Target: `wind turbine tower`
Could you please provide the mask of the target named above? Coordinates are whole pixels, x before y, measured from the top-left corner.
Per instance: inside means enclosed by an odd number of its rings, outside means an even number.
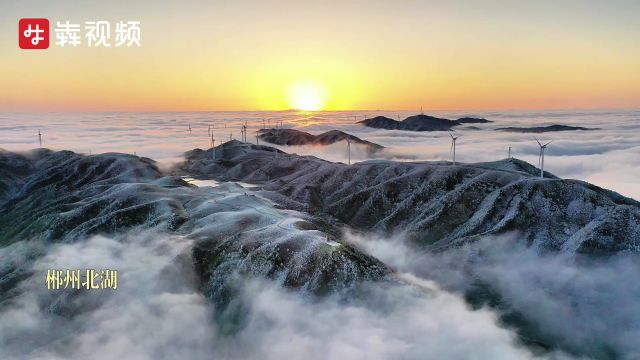
[[[452,153],[452,162],[455,167],[456,164],[456,143],[457,139],[461,137],[463,135],[459,135],[455,136],[450,132],[449,134],[451,138],[452,139],[450,152]]]
[[[510,145],[508,148],[508,159],[511,159],[511,151],[512,147]]]
[[[212,160],[216,161],[214,160],[216,159],[215,157],[215,138],[214,140],[213,135],[211,135],[211,140],[212,156]]]
[[[544,155],[546,148],[552,141],[547,142],[546,144],[542,144],[536,137],[535,139],[538,144],[540,148],[539,159],[540,174],[540,178],[543,179],[544,177]]]
[[[348,161],[349,166],[351,163],[351,145],[352,139],[348,137],[346,140],[347,142]]]
[[[38,133],[39,143],[40,147],[42,147],[42,135],[40,131],[40,129],[38,129]]]

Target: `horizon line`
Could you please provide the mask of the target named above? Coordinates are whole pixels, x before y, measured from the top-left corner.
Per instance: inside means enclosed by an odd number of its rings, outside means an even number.
[[[554,107],[546,108],[499,108],[475,109],[471,108],[465,109],[425,109],[421,111],[420,109],[344,109],[318,110],[314,111],[295,109],[271,110],[207,110],[6,110],[0,109],[0,113],[217,113],[226,113],[243,112],[247,113],[274,112],[299,112],[306,113],[341,112],[361,112],[365,111],[372,112],[404,112],[415,111],[417,114],[431,112],[470,112],[475,111],[480,112],[503,111],[613,111],[640,111],[640,106],[636,107],[613,107],[591,108],[573,108],[569,107],[565,108]]]

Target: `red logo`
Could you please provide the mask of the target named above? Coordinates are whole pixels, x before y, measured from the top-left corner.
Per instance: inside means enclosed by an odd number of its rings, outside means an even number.
[[[29,19],[19,19],[19,47],[22,49],[47,49],[49,46],[49,21],[45,18],[33,18]]]

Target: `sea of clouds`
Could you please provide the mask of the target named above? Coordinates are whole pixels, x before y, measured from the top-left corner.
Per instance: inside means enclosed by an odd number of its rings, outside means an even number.
[[[516,233],[495,237],[487,237],[473,243],[437,254],[423,251],[405,242],[402,236],[384,238],[372,235],[347,232],[344,238],[357,247],[381,260],[401,273],[407,273],[418,278],[434,281],[444,289],[460,295],[469,294],[480,284],[486,285],[501,296],[503,300],[494,310],[501,314],[519,314],[526,320],[528,328],[523,332],[523,324],[509,324],[511,328],[526,337],[526,330],[534,330],[538,339],[548,344],[555,345],[577,357],[606,359],[613,358],[633,359],[640,357],[640,296],[640,285],[636,280],[640,274],[640,257],[634,254],[620,254],[606,258],[590,258],[570,253],[549,253],[541,254],[534,248],[525,246]]]
[[[471,311],[461,297],[443,290],[434,282],[414,279],[415,286],[371,287],[371,301],[349,304],[337,298],[313,300],[260,279],[247,280],[240,295],[248,310],[248,320],[241,330],[233,334],[222,333],[213,319],[214,305],[201,295],[192,276],[188,253],[190,242],[182,237],[163,234],[130,234],[116,238],[97,236],[71,244],[52,245],[45,256],[30,264],[31,276],[19,284],[18,295],[0,306],[0,358],[59,359],[112,359],[116,358],[155,359],[397,359],[418,359],[429,353],[438,358],[468,358],[469,353],[478,358],[506,359],[531,358],[529,352],[516,344],[514,334],[496,325],[496,314],[487,310]],[[81,269],[89,267],[119,269],[119,288],[89,291],[47,290],[44,279],[47,269]],[[18,244],[0,249],[4,258],[39,249],[42,244]]]
[[[405,111],[362,111],[303,113],[292,111],[276,112],[201,112],[179,113],[0,113],[0,148],[12,151],[28,150],[38,147],[38,129],[43,133],[43,146],[58,150],[64,149],[84,153],[96,153],[112,151],[134,153],[165,163],[180,161],[184,152],[196,148],[208,148],[212,142],[208,127],[213,126],[213,136],[218,144],[231,138],[240,139],[240,127],[246,123],[249,128],[247,140],[255,143],[256,131],[264,126],[273,127],[282,123],[285,128],[294,128],[316,134],[337,128],[388,148],[375,158],[406,160],[451,160],[450,139],[447,132],[425,132],[393,131],[368,128],[356,123],[366,117],[382,115],[395,119],[402,119],[416,113]],[[468,163],[499,160],[507,157],[508,147],[512,147],[512,155],[537,165],[539,150],[533,136],[543,141],[553,141],[546,151],[545,169],[561,177],[584,180],[640,200],[640,110],[592,111],[501,111],[457,112],[435,111],[428,114],[453,119],[465,116],[474,116],[486,118],[495,122],[488,124],[473,124],[455,128],[463,136],[458,140],[457,160]],[[336,144],[328,147],[312,146],[278,147],[284,151],[321,157],[333,161],[347,162],[346,144]],[[593,131],[574,131],[538,134],[508,133],[494,130],[500,127],[512,126],[521,127],[552,125],[552,123],[601,129]],[[363,161],[371,158],[366,151],[354,145],[352,156],[353,161]]]
[[[581,260],[570,254],[539,255],[535,250],[521,246],[515,235],[484,239],[476,243],[437,254],[423,252],[404,242],[402,236],[387,238],[346,231],[344,240],[383,261],[394,269],[399,282],[367,284],[363,297],[351,300],[336,296],[319,299],[280,287],[274,282],[258,278],[242,280],[240,296],[247,312],[243,326],[234,333],[223,332],[214,319],[214,305],[200,293],[191,263],[191,240],[180,236],[157,233],[132,233],[116,237],[95,236],[70,244],[45,245],[37,242],[20,242],[0,249],[1,257],[24,265],[30,274],[0,306],[0,358],[53,359],[104,359],[125,358],[148,359],[421,359],[425,357],[453,359],[502,359],[637,358],[640,354],[640,286],[636,280],[640,274],[640,259],[627,255],[597,261]],[[45,283],[46,269],[107,268],[119,270],[119,288],[94,291],[47,290]],[[523,345],[522,329],[501,320],[501,315],[514,311],[522,314],[528,323],[541,330],[542,338],[552,348],[547,350]],[[465,293],[479,282],[488,284],[504,298],[507,308],[484,306],[473,308],[465,301]],[[45,255],[34,260],[23,262],[33,253]]]

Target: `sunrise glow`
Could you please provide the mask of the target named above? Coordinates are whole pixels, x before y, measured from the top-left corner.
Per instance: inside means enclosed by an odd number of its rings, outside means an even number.
[[[598,2],[558,5],[551,1],[496,3],[472,5],[436,1],[394,2],[387,1],[345,2],[327,1],[312,4],[291,0],[250,3],[198,2],[198,6],[184,7],[141,0],[125,20],[140,20],[142,31],[141,46],[112,48],[61,48],[53,43],[49,50],[29,51],[19,49],[16,36],[17,19],[34,15],[27,5],[4,7],[0,12],[4,29],[0,34],[0,44],[5,45],[1,70],[0,111],[133,111],[282,110],[293,108],[308,110],[349,110],[372,109],[390,110],[485,109],[634,108],[640,106],[640,47],[637,17],[640,2],[627,1],[617,6],[605,6]],[[92,21],[97,16],[115,21],[123,18],[120,2],[102,2],[99,13],[89,3],[60,0],[55,5],[38,7],[37,15],[52,20]],[[74,8],[73,16],[61,9]]]
[[[288,99],[290,107],[294,109],[309,111],[316,111],[324,109],[325,104],[328,97],[328,91],[321,83],[310,81],[306,81],[304,82],[299,82],[292,85],[288,90]]]

